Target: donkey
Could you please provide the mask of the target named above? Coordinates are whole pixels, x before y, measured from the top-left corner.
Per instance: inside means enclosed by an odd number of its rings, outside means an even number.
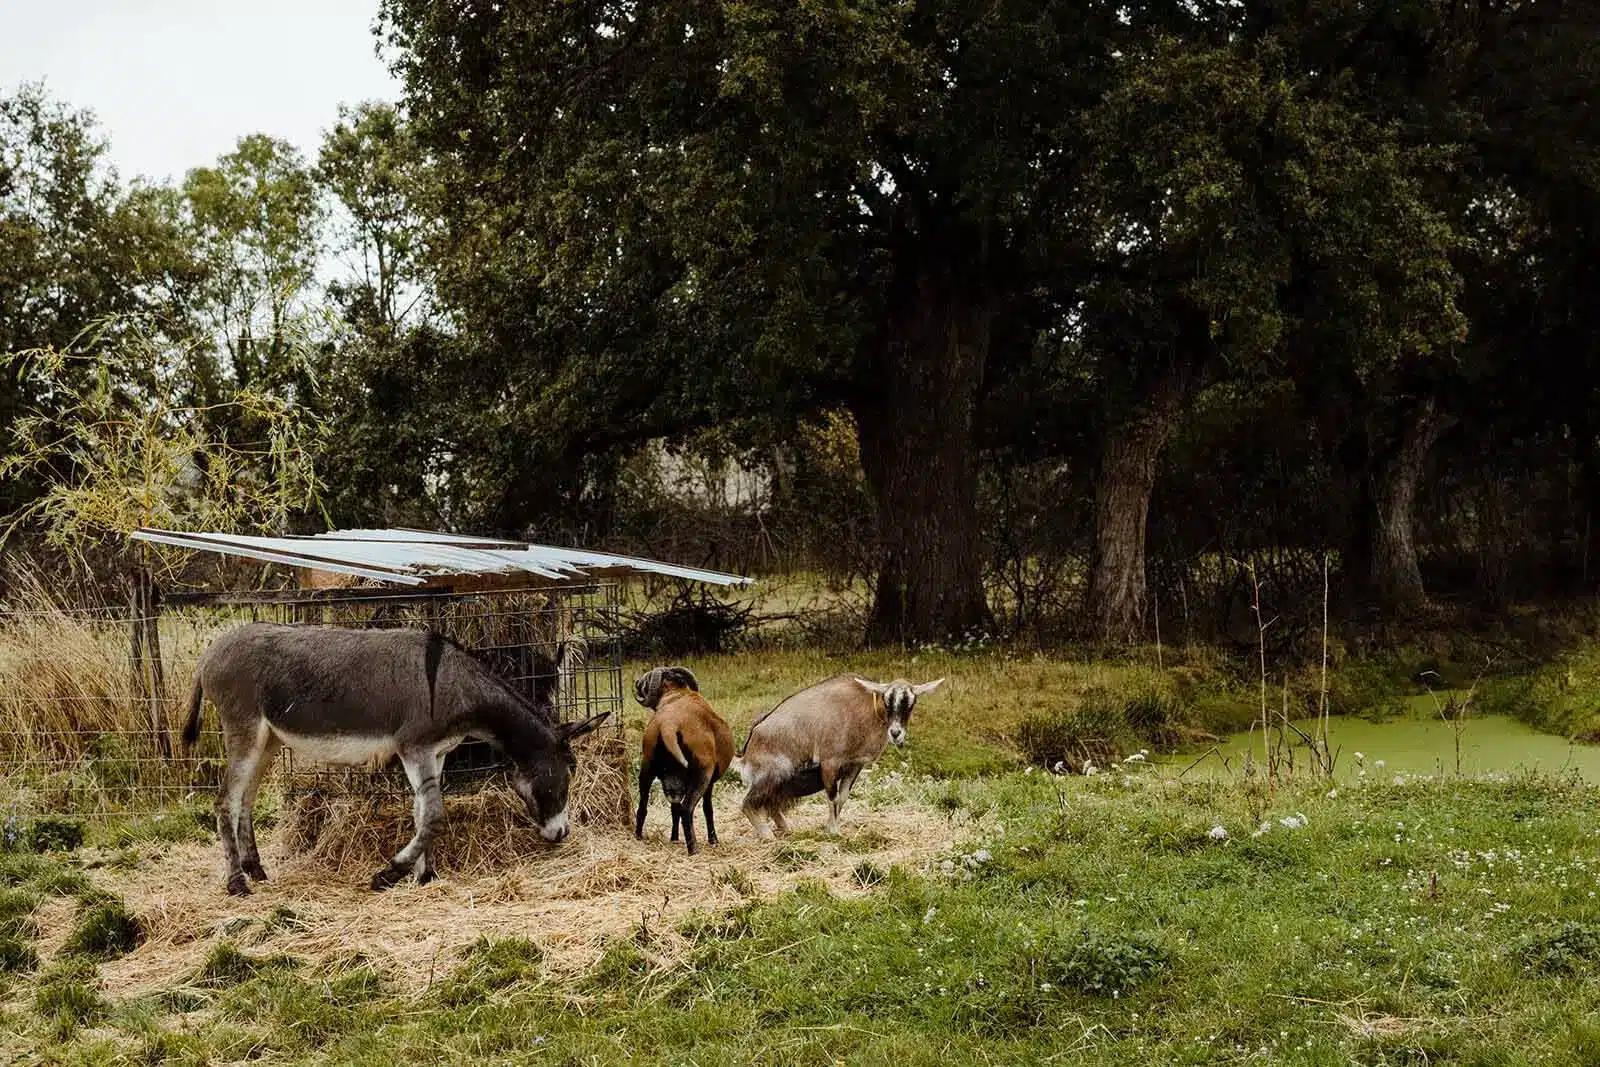
[[[435,877],[431,850],[443,816],[440,778],[443,756],[469,737],[495,745],[508,759],[510,782],[547,841],[558,842],[568,836],[567,791],[576,762],[569,741],[596,728],[610,712],[577,723],[559,724],[553,708],[531,702],[469,652],[438,633],[413,629],[351,630],[336,627],[251,623],[217,637],[200,658],[182,739],[190,747],[198,738],[203,698],[209,697],[220,715],[227,764],[216,804],[218,829],[228,867],[227,891],[236,896],[250,893],[248,879],[266,880],[254,834],[253,803],[261,782],[280,747],[310,761],[381,768],[398,756],[414,793],[415,836],[372,879],[373,890],[388,889],[412,872],[423,885]]]

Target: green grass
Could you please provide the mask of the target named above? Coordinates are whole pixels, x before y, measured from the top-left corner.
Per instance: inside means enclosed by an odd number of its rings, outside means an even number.
[[[392,992],[373,971],[308,968],[218,948],[198,979],[210,999],[184,1022],[182,1056],[194,1061],[252,1058],[289,1063],[485,1062],[656,1063],[895,1063],[1003,1062],[1122,1063],[1585,1063],[1600,1044],[1600,901],[1595,839],[1600,791],[1558,779],[1440,780],[1341,789],[1333,798],[1313,782],[1280,791],[1266,808],[1272,828],[1256,837],[1251,797],[1235,785],[1011,774],[962,783],[949,793],[972,827],[929,872],[861,866],[862,898],[835,899],[818,883],[684,924],[695,945],[685,963],[662,971],[625,938],[578,984],[545,976],[535,946],[520,939],[481,942],[421,1000]],[[41,977],[28,1035],[81,1062],[147,1063],[151,1043],[177,1020],[100,1002],[83,964]],[[1277,820],[1299,814],[1307,824],[1287,829]]]
[[[1347,787],[1303,780],[1271,792],[1233,780],[1160,780],[1158,770],[1061,778],[1026,766],[1046,749],[1110,722],[1131,744],[1156,732],[1226,731],[1252,716],[1255,684],[1202,654],[1168,651],[1163,672],[1150,660],[1081,663],[989,649],[907,656],[780,651],[689,660],[709,698],[742,737],[752,716],[798,688],[845,669],[875,678],[951,679],[917,707],[908,748],[890,752],[859,788],[863,806],[916,798],[951,819],[948,850],[923,867],[889,867],[868,855],[886,842],[865,830],[845,838],[859,895],[839,899],[808,874],[822,847],[814,831],[793,834],[773,862],[798,880],[791,893],[765,896],[738,866],[708,860],[707,877],[738,892],[737,906],[684,921],[688,957],[663,967],[645,925],[614,942],[586,975],[553,977],[530,936],[484,940],[441,968],[426,994],[401,991],[368,966],[316,964],[272,953],[272,933],[307,921],[285,908],[247,924],[248,949],[224,941],[172,991],[117,1004],[96,990],[96,959],[36,959],[31,915],[49,893],[80,897],[83,923],[112,931],[115,903],[90,888],[77,855],[0,854],[0,931],[22,950],[0,1009],[0,1061],[113,1064],[244,1062],[383,1065],[401,1062],[719,1064],[1175,1063],[1391,1064],[1600,1063],[1600,790],[1571,779],[1519,775],[1480,779],[1375,776]],[[1336,677],[1336,707],[1368,699],[1377,716],[1416,689],[1391,667],[1342,667]],[[159,863],[163,843],[188,837],[151,822],[120,862]],[[1587,674],[1543,673],[1521,684],[1586,699]],[[628,707],[633,737],[645,713]]]

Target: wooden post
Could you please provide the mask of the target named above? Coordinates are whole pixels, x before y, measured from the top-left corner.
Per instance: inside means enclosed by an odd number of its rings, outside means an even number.
[[[170,758],[172,754],[171,736],[165,713],[166,697],[159,631],[158,598],[152,573],[147,566],[138,566],[131,577],[130,613],[131,635],[130,658],[134,699],[144,701],[148,707],[153,736],[163,758]]]

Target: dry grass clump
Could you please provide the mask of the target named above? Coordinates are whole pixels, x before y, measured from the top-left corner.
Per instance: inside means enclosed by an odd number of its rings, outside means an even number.
[[[300,861],[345,878],[373,872],[412,836],[415,824],[410,797],[315,790],[290,793],[278,832],[285,851]],[[445,820],[433,855],[436,869],[476,877],[500,871],[548,849],[520,799],[507,785],[495,784],[469,793],[445,796]],[[624,739],[611,730],[588,735],[573,744],[579,763],[569,791],[569,816],[577,827],[614,827],[628,825],[628,756]]]

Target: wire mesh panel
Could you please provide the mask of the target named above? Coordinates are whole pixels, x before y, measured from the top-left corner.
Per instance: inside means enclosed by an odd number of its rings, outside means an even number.
[[[155,607],[155,596],[133,598],[130,606],[87,610],[0,611],[0,821],[9,807],[109,816],[150,814],[215,796],[224,764],[215,712],[206,710],[197,746],[187,751],[177,744],[199,655],[219,633],[242,622],[263,621],[363,628],[410,627],[436,630],[473,652],[532,700],[537,686],[549,691],[560,720],[584,718],[607,710],[620,733],[623,705],[618,587],[613,582],[588,585],[459,593],[344,589],[277,594],[179,594]],[[285,751],[281,757],[284,789],[374,795],[410,792],[396,764],[377,772],[309,765]],[[442,785],[459,792],[503,772],[498,754],[483,743],[467,742],[447,757]]]
[[[169,808],[200,792],[214,790],[221,776],[220,739],[214,729],[202,736],[193,754],[174,751],[173,718],[187,693],[205,636],[176,619],[162,619],[137,595],[131,605],[76,610],[45,604],[23,608],[0,606],[0,811],[67,811],[86,814],[146,814]]]

